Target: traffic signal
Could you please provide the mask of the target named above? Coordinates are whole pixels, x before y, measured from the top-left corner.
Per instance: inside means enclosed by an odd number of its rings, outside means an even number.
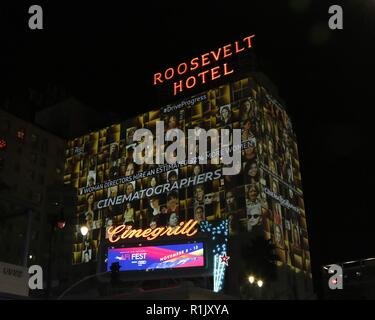
[[[63,229],[65,226],[66,222],[64,218],[60,218],[57,222],[57,226],[59,229]]]
[[[56,225],[60,230],[64,229],[65,225],[66,225],[66,221],[65,217],[64,210],[65,209],[61,208],[58,216],[57,221],[55,220],[56,221]]]

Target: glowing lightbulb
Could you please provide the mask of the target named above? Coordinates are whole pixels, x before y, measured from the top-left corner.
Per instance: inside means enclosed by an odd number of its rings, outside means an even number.
[[[248,280],[250,284],[253,284],[255,280],[254,276],[249,276]]]

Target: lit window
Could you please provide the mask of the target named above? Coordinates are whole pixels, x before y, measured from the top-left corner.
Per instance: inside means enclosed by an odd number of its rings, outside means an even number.
[[[17,138],[20,140],[24,140],[25,138],[25,130],[23,129],[19,129],[17,132]]]
[[[7,144],[6,140],[1,138],[0,139],[0,149],[4,150],[6,148]]]

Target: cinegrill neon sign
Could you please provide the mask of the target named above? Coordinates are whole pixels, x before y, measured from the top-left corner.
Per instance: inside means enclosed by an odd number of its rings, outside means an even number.
[[[200,70],[210,65],[249,49],[252,47],[251,39],[256,35],[251,35],[244,38],[240,41],[235,41],[235,43],[228,44],[213,51],[201,55],[192,59],[188,62],[182,62],[176,67],[169,67],[163,72],[154,73],[153,85],[159,85],[174,80],[179,77],[191,72]],[[190,89],[194,87],[198,84],[204,84],[208,81],[216,80],[223,76],[227,76],[233,73],[235,71],[229,68],[228,64],[224,62],[224,64],[205,70],[195,75],[192,75],[183,80],[178,80],[173,83],[173,89],[174,95],[181,92],[186,89]]]
[[[114,227],[109,227],[108,232],[109,241],[113,243],[117,242],[122,239],[140,238],[144,238],[147,240],[153,240],[158,237],[165,236],[169,236],[184,235],[190,237],[196,234],[198,231],[197,224],[198,226],[198,221],[192,219],[186,222],[181,222],[178,226],[174,227],[161,227],[142,229],[132,229],[132,227],[127,225],[121,225]]]

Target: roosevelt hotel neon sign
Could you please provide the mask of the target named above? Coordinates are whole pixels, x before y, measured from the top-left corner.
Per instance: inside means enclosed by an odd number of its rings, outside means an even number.
[[[235,71],[229,67],[227,63],[207,69],[210,65],[252,48],[252,40],[256,35],[251,35],[242,39],[218,48],[218,49],[211,51],[194,58],[187,62],[182,62],[176,67],[169,67],[163,72],[158,72],[154,74],[153,81],[153,85],[159,85],[171,81],[175,81],[173,84],[173,90],[174,96],[186,89],[190,89],[200,84],[204,84],[208,81],[216,80],[224,76],[228,76]],[[176,78],[193,72],[196,73],[182,80],[177,80]],[[199,70],[200,72],[196,74]]]

